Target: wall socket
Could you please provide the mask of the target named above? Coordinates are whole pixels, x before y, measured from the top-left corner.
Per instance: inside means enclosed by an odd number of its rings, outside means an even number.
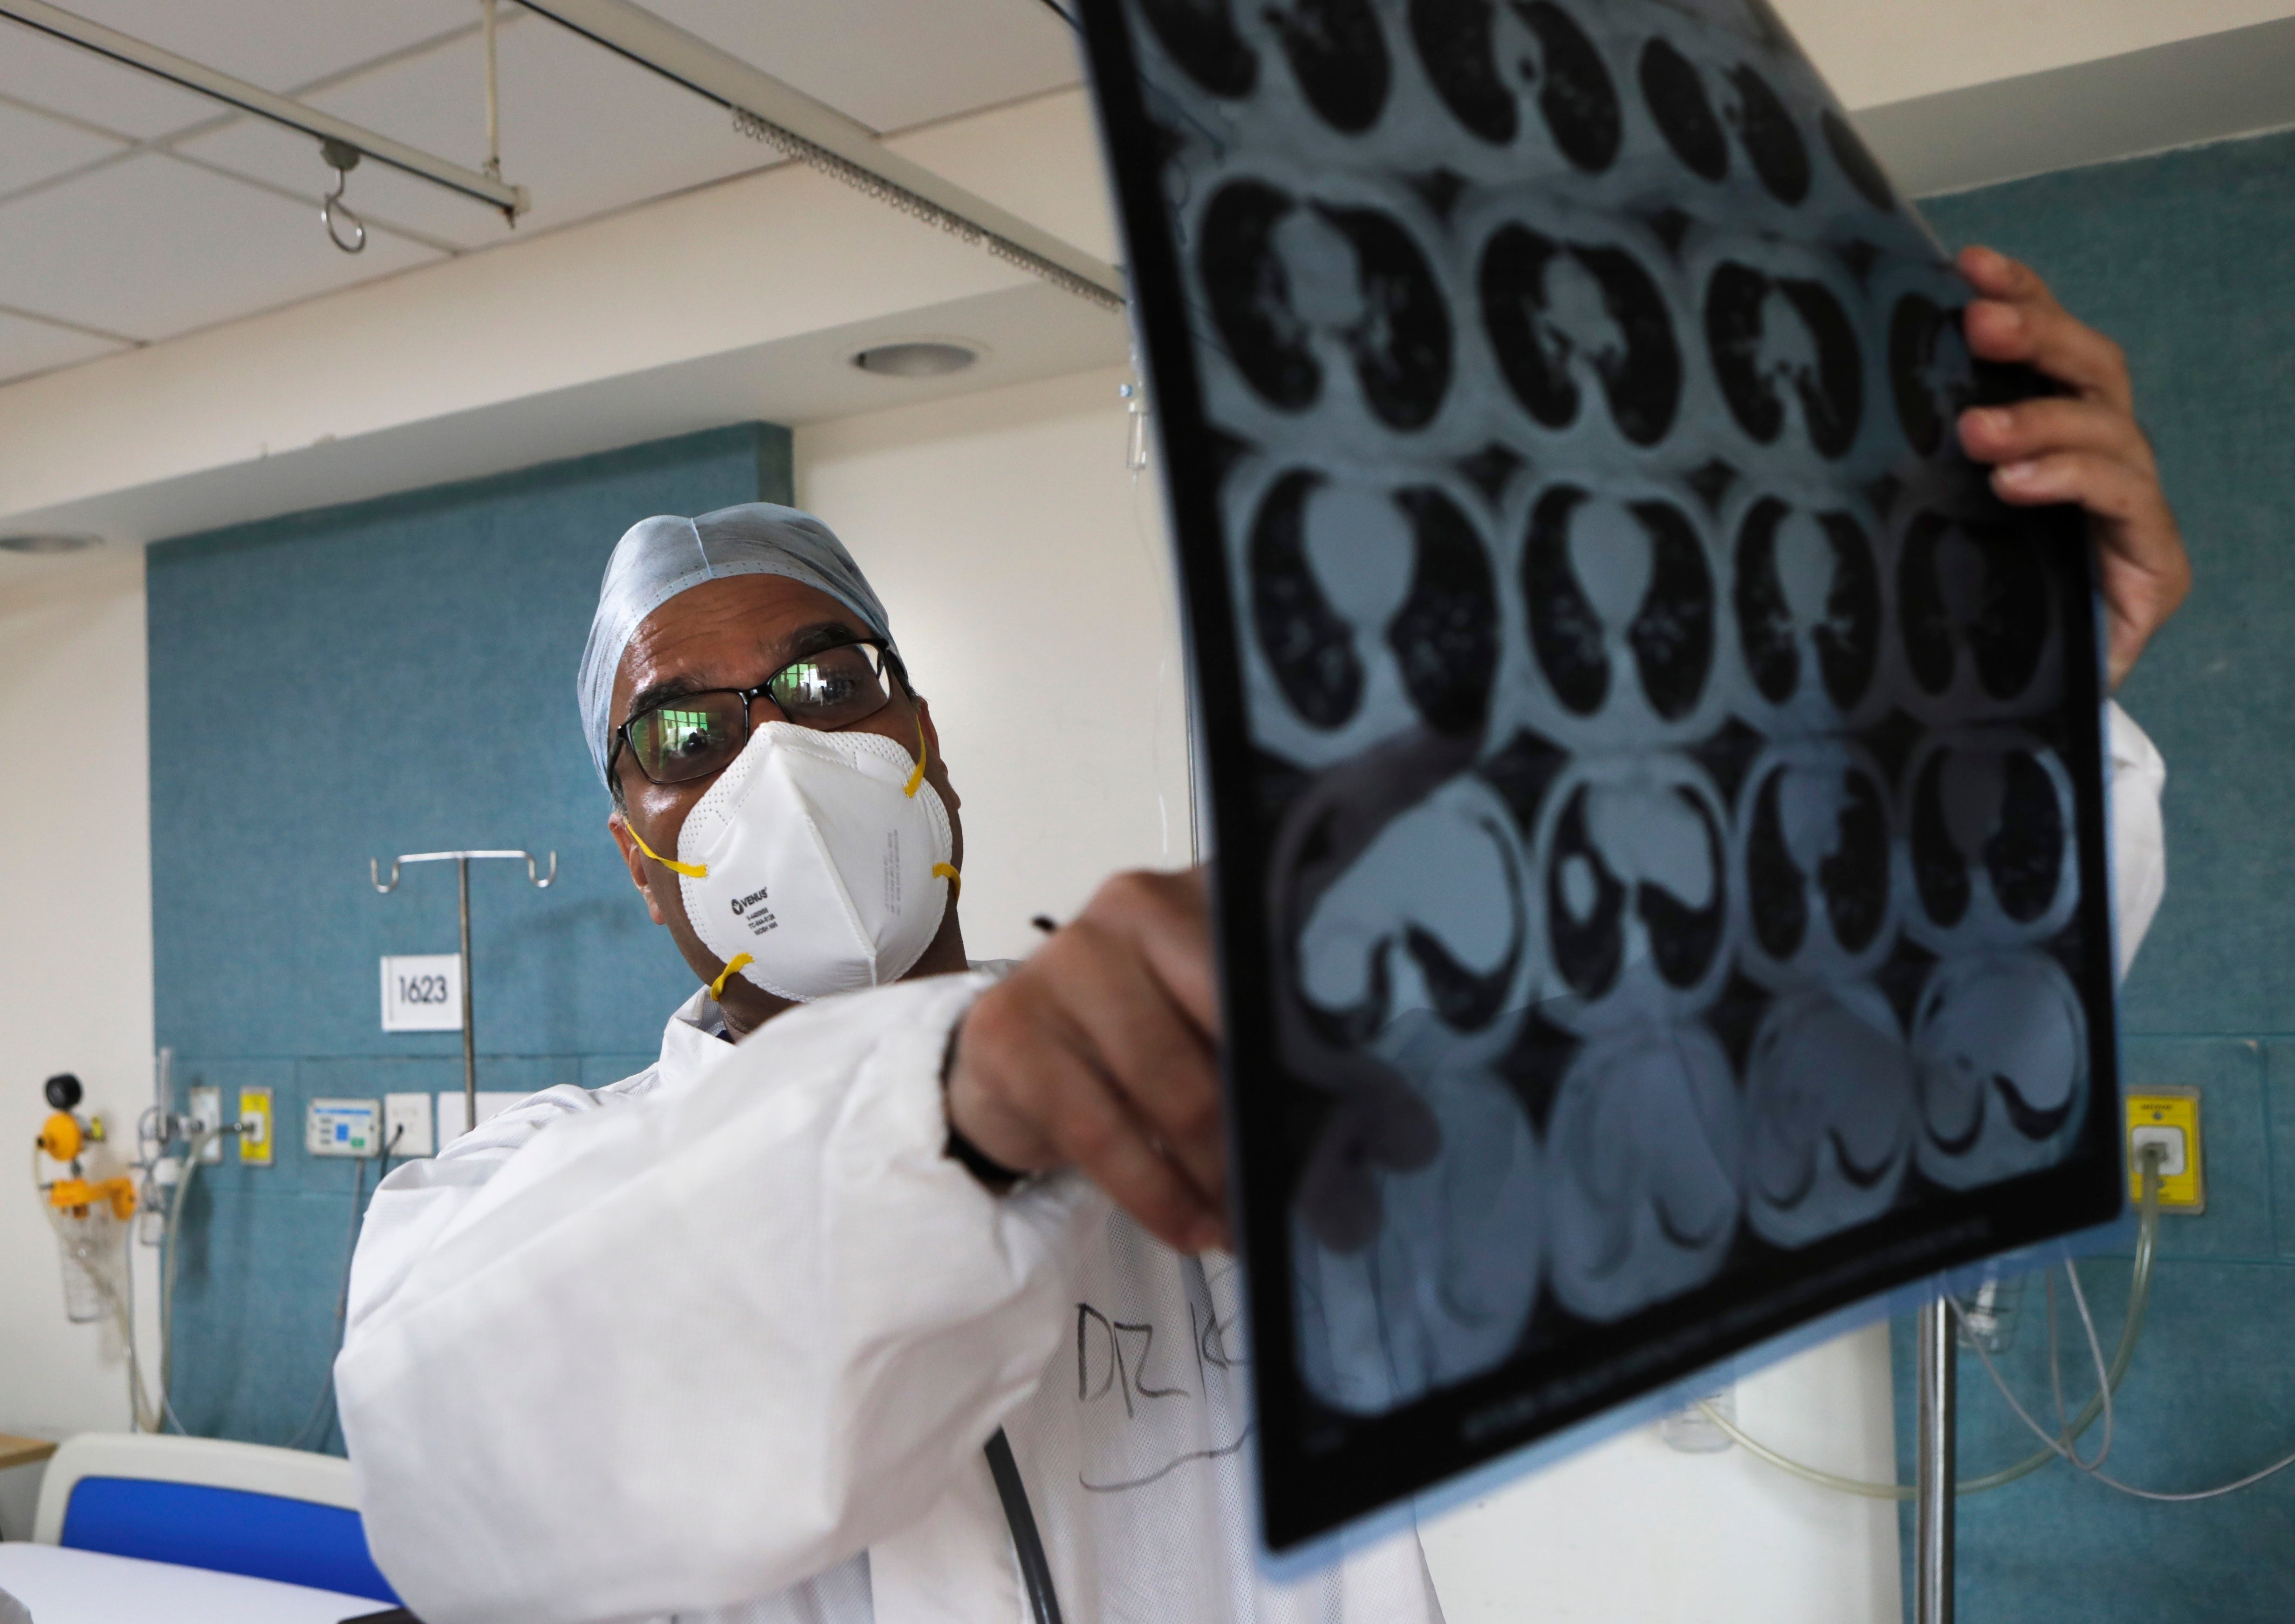
[[[187,1089],[187,1110],[193,1130],[217,1130],[223,1126],[221,1088],[215,1086],[194,1086]],[[222,1140],[219,1135],[207,1143],[200,1155],[201,1165],[219,1164],[222,1160]]]
[[[396,1159],[432,1156],[435,1153],[432,1102],[427,1093],[393,1093],[385,1095],[383,1140],[387,1154]]]

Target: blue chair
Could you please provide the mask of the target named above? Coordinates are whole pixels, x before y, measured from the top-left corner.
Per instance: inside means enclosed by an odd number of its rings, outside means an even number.
[[[65,1440],[50,1461],[42,1483],[33,1536],[37,1542],[281,1581],[399,1604],[399,1599],[369,1555],[347,1462],[332,1457],[227,1440],[148,1434],[83,1433]]]

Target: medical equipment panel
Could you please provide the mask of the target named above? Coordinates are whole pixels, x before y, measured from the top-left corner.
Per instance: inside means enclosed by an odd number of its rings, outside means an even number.
[[[321,1157],[373,1157],[383,1154],[382,1105],[377,1099],[314,1098],[307,1103],[306,1120],[306,1150],[310,1155]]]

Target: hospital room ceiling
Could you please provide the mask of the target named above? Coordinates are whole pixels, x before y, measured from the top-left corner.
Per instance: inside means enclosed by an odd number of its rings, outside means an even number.
[[[776,155],[737,133],[723,110],[550,21],[502,0],[499,41],[502,169],[534,202],[513,233],[486,207],[369,162],[352,174],[347,195],[372,229],[364,253],[341,254],[323,237],[315,211],[332,178],[310,140],[9,21],[0,20],[0,383],[149,344],[772,166]],[[2078,105],[2099,100],[2070,84],[2061,88],[2074,111],[1961,105],[1988,83],[2268,22],[2295,13],[2295,0],[2210,0],[2205,4],[2128,6],[2123,0],[2029,0],[2012,9],[1961,0],[1889,8],[1871,0],[1782,0],[1782,9],[1853,109],[1878,110],[1866,130],[1908,182],[1955,179],[1967,147],[2005,122],[2060,135],[2035,161],[2080,158]],[[70,0],[68,10],[474,168],[486,152],[478,0]],[[1072,31],[1046,0],[651,0],[661,15],[886,135],[1074,85],[1081,77]]]
[[[346,196],[371,227],[364,253],[342,254],[325,237],[318,205],[333,181],[314,142],[0,18],[0,539],[77,536],[130,543],[493,473],[745,420],[804,425],[1124,366],[1125,320],[742,137],[723,109],[511,0],[497,0],[502,174],[532,198],[514,231],[490,208],[367,161],[350,175]],[[2295,0],[1776,0],[1900,187],[1915,198],[2295,125]],[[1113,282],[1119,257],[1073,31],[1053,0],[630,0],[883,138],[873,162],[919,165],[922,177]],[[62,0],[62,9],[471,170],[486,156],[481,0]],[[956,343],[976,363],[942,377],[873,377],[850,363],[866,347],[918,339]],[[29,555],[0,548],[0,586],[102,554]]]
[[[12,22],[0,20],[0,382],[147,344],[467,252],[533,235],[775,164],[779,155],[736,132],[724,110],[542,17],[502,4],[498,39],[502,173],[533,197],[514,233],[488,208],[369,161],[351,174],[346,193],[372,232],[364,252],[345,255],[326,240],[316,211],[334,180],[313,141]],[[78,14],[475,169],[486,156],[483,56],[477,0],[69,0]],[[885,135],[1073,86],[1081,71],[1071,30],[1039,0],[652,0],[657,13]]]

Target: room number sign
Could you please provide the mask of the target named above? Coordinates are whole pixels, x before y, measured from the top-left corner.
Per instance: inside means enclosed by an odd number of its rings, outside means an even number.
[[[460,959],[458,954],[387,956],[380,959],[381,1026],[387,1032],[458,1031],[462,1019],[462,992]]]

